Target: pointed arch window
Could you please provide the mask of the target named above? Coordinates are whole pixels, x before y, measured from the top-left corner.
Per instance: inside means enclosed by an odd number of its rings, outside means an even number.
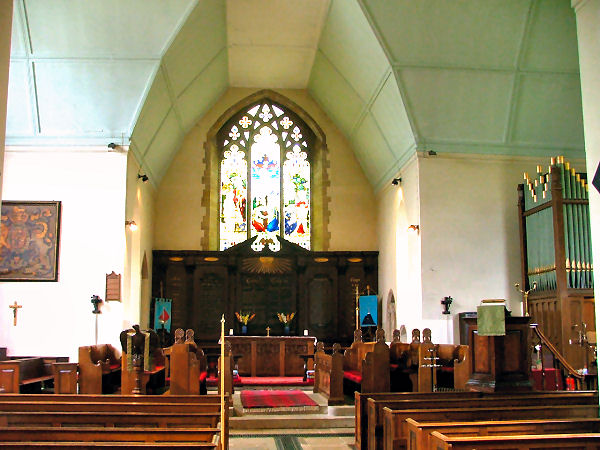
[[[309,127],[292,110],[266,99],[253,103],[232,116],[218,132],[217,141],[221,151],[219,176],[220,182],[219,209],[219,248],[224,250],[251,237],[258,236],[252,246],[258,252],[267,246],[273,251],[278,251],[280,246],[276,235],[310,250],[311,242],[311,150],[315,137]]]

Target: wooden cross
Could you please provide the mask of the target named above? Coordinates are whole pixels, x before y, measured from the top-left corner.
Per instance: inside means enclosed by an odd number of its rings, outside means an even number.
[[[9,305],[9,308],[13,309],[13,326],[16,326],[17,324],[17,310],[20,308],[22,308],[22,305],[18,305],[16,300],[13,305]]]
[[[270,332],[270,327],[267,326],[266,329],[267,333],[267,337],[271,335],[269,334]]]

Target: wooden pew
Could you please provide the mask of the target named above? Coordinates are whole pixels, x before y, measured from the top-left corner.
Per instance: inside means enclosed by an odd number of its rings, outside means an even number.
[[[78,363],[61,362],[52,363],[54,379],[54,394],[77,394]]]
[[[340,350],[340,344],[334,343],[331,356],[325,353],[323,342],[318,342],[314,357],[315,375],[313,388],[313,392],[322,394],[327,400],[329,405],[343,404],[344,400],[343,385],[343,355]]]
[[[144,402],[133,402],[125,404],[124,402],[65,402],[42,401],[32,402],[24,400],[22,401],[5,402],[0,402],[0,411],[5,412],[76,412],[80,411],[109,412],[122,412],[126,404],[127,411],[140,413],[147,412],[167,413],[170,412],[191,413],[208,412],[218,412],[220,409],[220,403],[211,402],[205,403],[188,403]]]
[[[66,427],[62,428],[50,427],[1,427],[0,432],[0,447],[7,442],[17,442],[21,441],[40,442],[56,441],[57,442],[73,441],[104,442],[144,442],[148,443],[159,442],[185,442],[189,443],[200,442],[212,442],[215,435],[219,433],[219,428],[175,428],[171,429],[155,428],[117,427],[113,428],[97,427]]]
[[[207,362],[206,357],[202,349],[198,347],[194,340],[194,332],[190,329],[186,330],[184,342],[184,332],[182,328],[175,330],[175,341],[173,345],[164,351],[166,358],[166,375],[169,382],[169,389],[166,394],[173,395],[191,395],[206,394]]]
[[[356,389],[362,392],[384,392],[389,391],[390,382],[389,377],[390,372],[389,367],[389,348],[385,342],[385,335],[383,329],[377,329],[376,334],[376,342],[370,342],[366,343],[362,341],[362,334],[361,330],[355,330],[354,335],[354,341],[351,346],[344,352],[343,369],[343,373],[344,385],[348,384],[353,393]]]
[[[393,410],[401,410],[425,408],[447,408],[456,408],[483,407],[483,405],[527,405],[598,404],[598,393],[593,391],[579,392],[553,391],[555,392],[532,392],[521,394],[516,394],[512,396],[500,393],[496,394],[488,394],[476,392],[443,393],[427,394],[422,392],[421,397],[410,397],[405,394],[401,397],[375,398],[367,398],[367,431],[362,433],[362,437],[366,436],[366,449],[382,448],[375,443],[381,443],[384,430],[384,407]]]
[[[193,449],[197,448],[204,449],[214,449],[221,448],[215,443],[206,443],[202,442],[196,443],[181,443],[159,442],[152,443],[130,442],[37,442],[25,442],[8,442],[2,443],[2,448],[16,448],[20,450],[49,449],[55,448],[58,449],[92,450],[101,449],[111,449],[130,450],[142,448],[157,449],[169,449],[178,448]]]
[[[553,449],[566,449],[570,448],[581,449],[597,449],[600,444],[600,433],[548,434],[550,435],[524,435],[510,436],[506,435],[494,436],[485,436],[447,437],[437,432],[433,432],[431,436],[431,441],[436,450],[442,450],[449,449],[458,450],[463,449],[468,450],[479,449],[513,449],[518,448],[519,450],[532,449]]]
[[[383,434],[383,446],[384,450],[406,447],[407,441],[406,419],[410,418],[419,422],[428,422],[479,421],[483,418],[490,420],[541,419],[572,418],[597,418],[598,412],[598,405],[560,405],[524,406],[511,406],[451,408],[432,409],[392,410],[386,407],[383,410],[384,419]],[[375,439],[369,439],[369,449],[376,449],[378,443]]]
[[[20,394],[5,394],[0,396],[0,405],[4,402],[24,401],[31,402],[88,402],[97,403],[101,402],[112,403],[128,403],[132,402],[141,403],[145,402],[156,403],[213,403],[220,404],[220,397],[214,394],[202,395],[163,395],[159,396],[149,395],[112,395],[90,394],[63,395],[43,394],[28,394],[25,398]]]
[[[448,437],[453,436],[483,436],[529,434],[551,434],[600,432],[600,418],[594,418],[528,420],[493,421],[457,422],[418,422],[409,418],[406,422],[408,446],[408,450],[419,450],[436,449],[429,442],[430,433],[436,431]]]
[[[436,369],[436,380],[435,384],[438,388],[443,387],[448,387],[459,390],[464,390],[467,382],[471,374],[471,364],[469,348],[465,345],[441,344],[435,344],[435,354],[438,359],[436,363],[442,366]],[[447,376],[451,380],[448,386],[442,386],[442,380]]]
[[[129,412],[123,409],[119,412],[88,411],[66,412],[14,411],[8,412],[0,411],[0,427],[46,426],[57,427],[70,426],[127,427],[150,427],[163,428],[176,427],[195,428],[216,427],[220,420],[220,412],[189,413],[171,412]]]
[[[412,392],[399,392],[365,393],[355,392],[355,444],[357,449],[366,449],[368,444],[368,399],[370,398],[377,402],[406,399],[425,399],[434,398],[442,401],[447,398],[475,398],[483,396],[478,392],[448,392],[434,393],[428,392],[424,393]],[[382,419],[379,418],[378,426],[382,426]]]
[[[79,392],[86,394],[112,393],[120,382],[120,372],[121,368],[120,353],[116,348],[109,344],[94,345],[79,347],[79,356],[78,360],[79,374]]]
[[[218,395],[195,396],[129,396],[107,395],[24,395],[8,394],[0,399],[0,427],[5,426],[17,427],[30,426],[43,427],[47,430],[53,427],[85,427],[96,426],[121,427],[125,426],[157,429],[170,427],[213,428],[219,427],[216,449],[223,443],[228,443],[228,408],[225,409],[225,427],[220,427],[221,399]]]
[[[394,330],[393,338],[390,344],[390,375],[391,391],[404,392],[418,392],[418,379],[419,357],[418,351],[421,343],[420,330],[413,328],[411,343],[405,343],[400,341],[400,334],[398,330]]]
[[[193,396],[151,396],[147,395],[133,396],[105,395],[26,395],[7,394],[0,397],[0,431],[6,427],[14,427],[18,429],[25,427],[42,427],[42,432],[51,431],[60,427],[70,430],[79,427],[88,430],[92,427],[136,427],[143,431],[135,431],[136,435],[143,436],[146,432],[151,433],[164,431],[163,435],[168,436],[168,432],[161,429],[184,431],[188,434],[195,432],[203,433],[202,428],[211,429],[213,448],[227,448],[228,438],[228,407],[224,411],[225,423],[221,425],[221,398],[217,395]],[[23,434],[26,441],[40,441],[46,438]],[[91,438],[94,434],[83,434],[80,440]],[[96,445],[93,443],[76,443],[81,449],[84,444]],[[0,435],[0,448],[3,448],[3,440]],[[127,439],[128,443],[138,439]],[[185,431],[188,427],[193,431]],[[115,438],[118,442],[122,438]]]
[[[53,367],[53,363],[60,360],[64,365],[68,358],[63,358],[27,357],[29,358],[11,359],[0,361],[0,392],[7,393],[18,393],[24,391],[40,391],[42,383],[54,381],[55,373]]]

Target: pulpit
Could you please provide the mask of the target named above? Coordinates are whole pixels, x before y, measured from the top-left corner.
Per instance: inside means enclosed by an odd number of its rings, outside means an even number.
[[[466,389],[471,391],[490,392],[527,391],[533,389],[530,381],[531,365],[529,317],[514,317],[507,315],[505,319],[505,336],[479,336],[478,331],[477,318],[471,317],[464,319],[467,325],[469,349],[471,353],[472,367],[473,372],[466,385]]]

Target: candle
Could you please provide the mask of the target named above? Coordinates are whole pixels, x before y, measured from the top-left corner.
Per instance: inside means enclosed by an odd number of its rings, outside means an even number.
[[[229,334],[231,337],[234,333],[234,330],[232,329],[229,330]]]
[[[304,336],[308,336],[308,329],[304,329]]]

